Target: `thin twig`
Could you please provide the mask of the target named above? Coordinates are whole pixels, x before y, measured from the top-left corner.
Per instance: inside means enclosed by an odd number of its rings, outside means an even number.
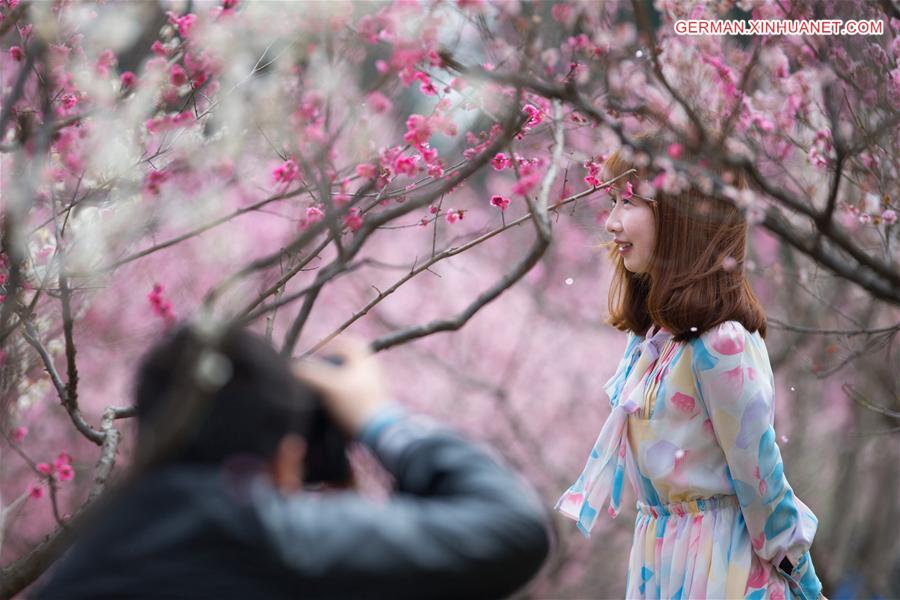
[[[514,104],[505,120],[500,134],[493,140],[489,146],[436,189],[404,204],[391,208],[365,219],[347,247],[345,257],[340,257],[319,271],[316,281],[306,293],[307,300],[311,295],[318,295],[318,289],[325,285],[331,277],[345,269],[347,261],[351,260],[360,250],[370,235],[380,226],[392,220],[429,204],[436,198],[450,191],[485,165],[512,137],[525,121],[524,117],[517,109],[518,104]],[[303,323],[308,316],[311,305],[307,301],[291,328],[282,347],[282,353],[288,356],[292,353]],[[273,255],[260,260],[255,265],[272,261]],[[319,226],[315,231],[322,231]],[[315,225],[322,226],[322,222]]]
[[[480,309],[498,297],[526,274],[537,262],[549,246],[552,234],[547,205],[550,188],[557,174],[564,141],[561,106],[559,101],[555,101],[556,135],[552,161],[543,180],[539,198],[535,202],[526,197],[536,230],[536,238],[529,253],[503,277],[487,290],[481,294],[462,311],[454,317],[443,319],[437,319],[425,324],[411,327],[380,337],[372,342],[371,347],[376,352],[438,332],[457,330],[467,323]]]
[[[459,247],[450,247],[438,253],[433,254],[429,260],[420,265],[416,265],[405,275],[383,291],[379,291],[377,295],[364,307],[355,313],[337,328],[319,341],[309,349],[303,352],[302,356],[307,356],[317,351],[348,328],[361,317],[366,315],[369,311],[411,279],[425,271],[429,271],[434,264],[448,258],[455,256],[489,240],[495,236],[534,218],[534,214],[530,212],[521,217],[484,234]],[[549,207],[548,212],[556,211],[566,205],[588,196],[626,177],[634,171],[629,171],[604,182],[600,186],[577,193]]]
[[[813,240],[806,239],[775,217],[764,219],[762,225],[778,237],[825,266],[846,280],[856,283],[876,297],[900,305],[900,275],[894,266],[877,258],[854,242],[845,232],[833,227],[827,231],[827,239],[840,249],[850,255],[857,264],[849,264],[829,250],[825,250]],[[556,98],[566,102],[597,123],[609,127],[625,145],[644,151],[648,150],[645,144],[636,141],[626,134],[620,124],[612,121],[609,117],[586,102],[574,87],[557,86],[516,74],[506,74],[486,71],[479,67],[465,67],[449,55],[441,54],[446,64],[464,75],[518,86],[548,98]],[[818,227],[820,214],[815,209],[764,177],[749,158],[731,156],[726,153],[719,153],[712,157],[718,163],[744,172],[764,193],[796,212],[809,218],[813,225]]]
[[[870,403],[863,395],[857,391],[849,384],[844,383],[841,387],[847,395],[854,401],[863,406],[880,414],[896,419],[900,419],[900,411],[892,410]]]
[[[82,277],[114,270],[129,263],[159,251],[173,246],[197,236],[247,213],[256,211],[270,203],[291,198],[305,192],[305,187],[289,192],[276,194],[251,205],[236,210],[228,214],[180,235],[130,255],[126,257],[90,272],[66,272],[69,277]]]
[[[803,333],[821,335],[833,335],[846,336],[869,335],[896,332],[900,331],[900,323],[888,327],[873,329],[840,330],[824,329],[790,325],[773,318],[769,318],[768,322],[775,325],[779,329]]]

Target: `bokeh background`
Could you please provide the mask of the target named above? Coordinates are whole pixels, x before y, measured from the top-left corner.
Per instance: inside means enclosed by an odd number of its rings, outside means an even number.
[[[900,598],[900,458],[898,204],[900,12],[892,1],[549,2],[411,1],[384,2],[164,1],[53,2],[0,0],[0,167],[3,229],[0,379],[0,562],[6,583],[39,577],[40,543],[81,507],[95,486],[110,427],[122,434],[112,478],[132,460],[133,423],[108,409],[131,405],[131,376],[142,352],[178,319],[209,315],[228,320],[269,305],[250,324],[280,347],[298,330],[289,352],[298,357],[340,331],[388,346],[380,352],[398,402],[453,424],[496,450],[537,488],[549,508],[577,475],[610,408],[602,387],[620,360],[626,335],[604,324],[611,269],[604,223],[611,196],[584,179],[618,148],[660,171],[640,192],[702,184],[743,207],[751,224],[749,260],[742,266],[771,318],[767,344],[776,378],[776,432],[794,492],[820,517],[812,557],[829,598]],[[557,542],[552,558],[522,598],[622,598],[635,509],[627,501],[620,517],[601,522],[588,541],[568,522],[553,516]],[[827,18],[880,20],[883,33],[865,36],[675,36],[674,19]],[[520,278],[508,281],[497,298],[478,306],[478,295],[503,281],[534,248],[543,221],[553,236]],[[475,307],[457,329],[389,338]],[[738,164],[757,182],[752,191],[739,192],[717,174]],[[366,493],[384,493],[380,478],[365,459],[359,461]],[[407,278],[420,265],[451,248],[466,248]],[[97,434],[95,444],[76,425],[79,419]]]

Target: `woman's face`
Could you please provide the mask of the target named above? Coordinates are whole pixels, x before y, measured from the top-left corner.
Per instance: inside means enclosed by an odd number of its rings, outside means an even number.
[[[651,201],[640,199],[636,195],[626,199],[622,197],[622,190],[614,189],[610,201],[613,206],[606,222],[606,229],[613,235],[619,253],[623,258],[625,268],[631,273],[646,273],[655,247],[656,233],[653,210],[650,205]]]

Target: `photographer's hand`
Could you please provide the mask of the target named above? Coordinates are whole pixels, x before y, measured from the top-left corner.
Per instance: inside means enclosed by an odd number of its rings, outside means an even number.
[[[386,383],[379,364],[364,342],[355,339],[339,338],[333,342],[322,352],[321,356],[335,357],[343,361],[340,366],[316,356],[296,362],[294,372],[298,377],[323,395],[325,406],[336,423],[350,435],[357,436],[365,425],[380,411],[389,405],[389,396]]]

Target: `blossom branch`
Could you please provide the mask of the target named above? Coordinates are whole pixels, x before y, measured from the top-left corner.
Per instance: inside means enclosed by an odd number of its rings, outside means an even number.
[[[428,261],[418,266],[414,265],[407,274],[383,291],[379,290],[377,295],[365,306],[309,349],[304,352],[302,356],[313,354],[352,325],[356,321],[367,314],[378,304],[398,290],[402,285],[423,272],[428,271],[438,262],[457,255],[485,242],[499,234],[518,226],[524,222],[534,218],[534,214],[530,212],[522,216],[480,236],[461,246],[457,247],[452,246],[440,252],[434,252]],[[548,212],[554,212],[563,207],[595,193],[599,190],[611,185],[633,173],[632,169],[618,176],[604,182],[599,186],[582,191],[556,203],[548,208]]]
[[[518,96],[512,106],[499,135],[492,141],[490,145],[439,187],[421,196],[372,216],[365,219],[348,246],[343,257],[339,257],[319,272],[316,281],[306,293],[307,297],[318,294],[318,289],[325,285],[329,279],[342,270],[347,261],[351,260],[360,251],[366,240],[379,226],[429,204],[436,198],[446,193],[468,178],[486,164],[490,158],[511,139],[514,134],[524,122],[524,118],[517,110]],[[312,304],[306,300],[303,308],[289,331],[282,348],[282,353],[286,355],[291,354],[311,308]],[[270,262],[276,254],[255,262],[252,266]],[[320,232],[324,224],[320,222],[316,230]],[[313,232],[308,230],[307,234],[301,235],[300,240]]]
[[[858,284],[878,297],[896,303],[900,303],[900,274],[890,265],[871,256],[852,242],[846,234],[837,228],[829,228],[823,236],[850,255],[857,263],[873,272],[877,277],[861,272],[857,266],[848,264],[834,256],[827,266],[842,277]],[[772,185],[748,158],[735,159],[726,155],[720,157],[720,161],[729,166],[738,168],[745,172],[755,184],[767,194],[810,218],[814,225],[818,223],[818,213],[783,189]],[[789,239],[781,236],[792,235],[783,227],[771,227],[773,221],[766,219],[762,224],[768,229],[811,258],[816,259],[823,254],[811,252],[820,244],[801,243],[795,234]],[[881,279],[882,285],[876,284]]]
[[[800,237],[798,233],[777,219],[767,217],[761,224],[782,240],[815,260],[823,260],[822,264],[846,280],[854,282],[877,298],[900,305],[900,273],[891,265],[870,255],[850,240],[846,233],[832,227],[822,233],[824,237],[851,256],[857,264],[851,264],[841,259],[831,251]],[[576,89],[570,86],[555,86],[514,74],[504,74],[489,72],[479,68],[465,67],[448,55],[449,66],[465,74],[502,83],[513,83],[548,98],[555,98],[566,102],[599,124],[609,126],[624,144],[639,150],[647,151],[646,145],[629,138],[618,124],[586,102]],[[721,151],[710,157],[718,163],[741,170],[765,193],[796,212],[808,217],[819,229],[820,213],[783,189],[775,186],[764,177],[750,159],[743,157],[736,158]]]
[[[529,253],[508,273],[494,285],[480,295],[461,312],[454,317],[446,319],[437,319],[422,325],[410,327],[381,337],[373,341],[371,347],[375,352],[441,331],[456,331],[464,325],[483,307],[495,299],[525,275],[537,262],[549,246],[552,234],[547,205],[550,188],[556,176],[564,142],[563,123],[560,104],[555,101],[556,135],[552,161],[544,178],[538,200],[534,202],[526,196],[535,226],[536,238]]]
[[[43,55],[43,45],[37,44],[33,44],[26,49],[24,62],[12,89],[3,103],[2,109],[0,109],[0,131],[5,131],[7,123],[13,112],[16,103],[22,96],[24,92],[26,82],[31,71],[38,54]]]
[[[0,570],[0,597],[9,598],[19,593],[38,578],[62,553],[71,541],[71,534],[85,520],[96,501],[104,490],[114,465],[120,439],[119,432],[110,425],[120,409],[109,407],[104,414],[103,423],[103,440],[100,456],[94,470],[94,482],[87,500],[69,520],[67,526],[60,525],[33,548],[26,555]]]
[[[632,0],[632,4],[639,30],[647,37],[651,47],[650,54],[653,67],[653,72],[657,79],[682,108],[695,128],[697,145],[703,145],[707,138],[707,134],[700,118],[687,100],[673,87],[665,76],[659,58],[661,51],[657,43],[655,32],[651,25],[646,5],[638,0]]]

